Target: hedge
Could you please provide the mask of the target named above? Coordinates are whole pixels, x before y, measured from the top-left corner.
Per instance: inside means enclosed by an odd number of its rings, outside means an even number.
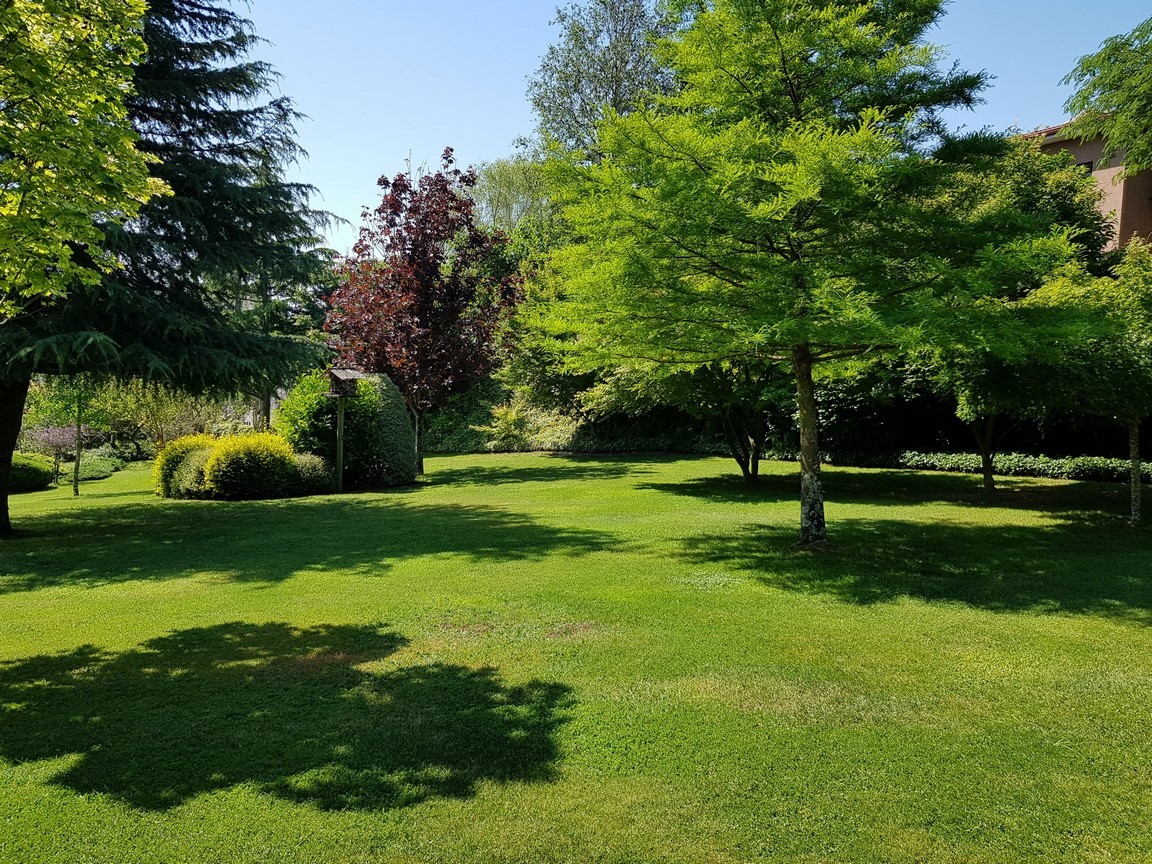
[[[414,433],[402,397],[390,380],[383,376],[371,376],[358,382],[357,395],[346,402],[345,421],[345,486],[355,488],[373,488],[404,485],[414,482],[416,474]],[[327,372],[317,371],[302,378],[279,406],[274,426],[298,452],[317,455],[331,464],[335,463],[336,400],[328,396],[329,386]]]
[[[204,487],[213,497],[232,500],[287,497],[296,493],[299,487],[299,474],[296,468],[295,455],[290,444],[278,435],[266,432],[220,438],[212,447],[204,466]]]
[[[331,464],[313,454],[296,454],[284,439],[272,433],[250,433],[217,438],[205,435],[188,436],[171,442],[159,455],[154,470],[157,494],[163,497],[186,499],[244,499],[275,498],[332,492],[334,482],[334,473]]]
[[[1107,482],[1128,482],[1130,478],[1130,462],[1125,459],[1086,456],[1078,457],[1053,457],[1006,453],[996,455],[993,461],[994,473],[1001,476],[1032,477]],[[902,453],[829,454],[828,460],[833,464],[860,467],[893,468],[976,474],[982,473],[981,456],[973,453],[922,453],[914,451],[906,451]],[[1152,465],[1145,464],[1142,477],[1144,483],[1152,483]],[[779,458],[788,458],[789,454],[775,454]]]
[[[20,453],[14,453],[9,483],[9,492],[15,493],[39,491],[49,488],[54,479],[53,461],[43,456]]]
[[[202,434],[182,437],[171,442],[158,454],[153,467],[154,486],[156,493],[162,497],[175,497],[173,486],[173,479],[181,463],[188,454],[196,450],[215,446],[217,439],[209,435]]]

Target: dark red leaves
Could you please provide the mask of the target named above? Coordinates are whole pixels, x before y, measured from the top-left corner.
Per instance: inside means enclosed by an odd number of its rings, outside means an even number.
[[[443,153],[441,170],[414,180],[405,172],[378,182],[384,192],[381,204],[373,211],[366,211],[358,242],[340,266],[340,284],[331,297],[326,329],[335,336],[343,360],[364,370],[386,373],[401,391],[410,409],[419,415],[440,405],[449,394],[486,373],[491,366],[505,315],[520,297],[520,280],[505,263],[502,253],[506,238],[488,233],[474,223],[473,204],[466,191],[476,183],[475,172],[456,170],[451,148]]]

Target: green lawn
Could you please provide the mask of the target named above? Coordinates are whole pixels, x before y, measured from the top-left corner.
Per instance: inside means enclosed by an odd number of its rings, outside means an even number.
[[[807,553],[792,548],[797,519],[795,466],[771,465],[762,489],[744,489],[723,459],[518,456],[431,458],[427,484],[403,491],[266,503],[169,502],[152,498],[142,469],[87,485],[79,502],[62,490],[15,497],[13,514],[26,534],[0,546],[0,862],[137,862],[526,862],[1152,862],[1152,532],[1124,527],[1125,489],[1087,484],[1013,480],[987,505],[975,477],[830,469],[827,480],[833,549]]]

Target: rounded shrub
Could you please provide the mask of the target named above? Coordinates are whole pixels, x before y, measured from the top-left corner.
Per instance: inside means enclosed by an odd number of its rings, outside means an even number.
[[[345,418],[345,485],[349,487],[374,488],[409,484],[415,481],[415,441],[410,419],[399,391],[385,376],[371,376],[359,382],[356,396],[347,400]],[[302,378],[281,403],[274,426],[298,452],[315,454],[335,465],[337,400],[326,396],[330,388],[326,371],[316,371]]]
[[[184,458],[193,451],[204,448],[212,448],[218,440],[209,435],[199,434],[179,438],[174,440],[161,450],[157,456],[153,468],[153,479],[156,493],[163,497],[174,497],[172,485],[174,476]]]
[[[170,486],[171,490],[171,497],[185,499],[201,499],[210,497],[210,492],[207,487],[205,479],[205,467],[213,449],[212,447],[200,447],[188,452],[181,461],[173,476]]]
[[[116,460],[99,457],[93,457],[83,456],[80,465],[79,480],[84,481],[106,479],[123,468],[123,463]],[[68,468],[65,473],[69,475],[72,468]]]
[[[9,491],[14,493],[38,491],[49,488],[54,479],[53,461],[43,456],[19,453],[14,453],[9,484]]]
[[[213,497],[233,500],[284,497],[294,494],[299,486],[299,476],[292,447],[284,438],[273,433],[257,433],[217,439],[204,465],[204,487]]]
[[[321,457],[311,453],[303,453],[295,455],[295,463],[299,481],[298,491],[303,495],[324,494],[331,493],[335,487],[335,472],[331,463]]]

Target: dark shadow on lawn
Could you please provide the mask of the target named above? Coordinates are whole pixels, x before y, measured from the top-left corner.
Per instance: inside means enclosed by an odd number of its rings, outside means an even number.
[[[278,582],[305,571],[343,569],[367,575],[380,575],[402,559],[454,552],[473,562],[503,562],[585,554],[614,545],[615,536],[599,531],[550,526],[525,515],[495,507],[411,504],[389,495],[247,503],[207,502],[159,502],[80,510],[22,521],[22,534],[4,543],[0,560],[0,594],[64,585],[98,585],[135,580],[178,578],[211,571],[239,581]]]
[[[830,595],[849,603],[872,604],[910,597],[933,601],[956,601],[987,610],[1090,614],[1152,625],[1152,536],[1112,522],[1092,521],[1049,528],[850,519],[830,524],[831,547],[814,552],[795,549],[796,527],[748,525],[738,534],[697,536],[684,541],[683,554],[690,562],[711,564],[748,572],[767,585],[791,591]]]
[[[1063,482],[1054,484],[1011,478],[998,478],[998,488],[990,494],[983,491],[981,478],[970,475],[892,470],[833,468],[824,473],[825,494],[829,502],[886,506],[907,506],[936,503],[1042,511],[1056,516],[1071,515],[1099,518],[1102,511],[1126,515],[1129,502],[1128,489],[1125,485],[1085,482]],[[636,488],[700,499],[717,503],[757,503],[799,500],[799,469],[794,473],[765,475],[753,486],[734,474],[700,478],[676,483],[641,483]]]
[[[582,481],[589,480],[615,479],[627,476],[652,474],[651,465],[669,464],[687,459],[698,460],[701,456],[670,454],[585,454],[541,453],[529,465],[475,465],[466,467],[438,469],[433,463],[430,467],[426,479],[427,483],[435,485],[498,485],[523,482]]]
[[[0,756],[17,763],[75,755],[75,760],[52,781],[80,794],[107,793],[140,809],[170,809],[199,794],[247,783],[271,794],[324,809],[382,809],[408,806],[435,797],[471,797],[479,781],[538,782],[552,780],[558,752],[553,738],[572,700],[567,686],[536,681],[517,686],[504,685],[496,671],[436,663],[373,673],[360,665],[383,659],[405,644],[403,636],[366,626],[324,626],[297,630],[286,624],[235,623],[175,632],[123,653],[108,653],[92,647],[0,665]]]

